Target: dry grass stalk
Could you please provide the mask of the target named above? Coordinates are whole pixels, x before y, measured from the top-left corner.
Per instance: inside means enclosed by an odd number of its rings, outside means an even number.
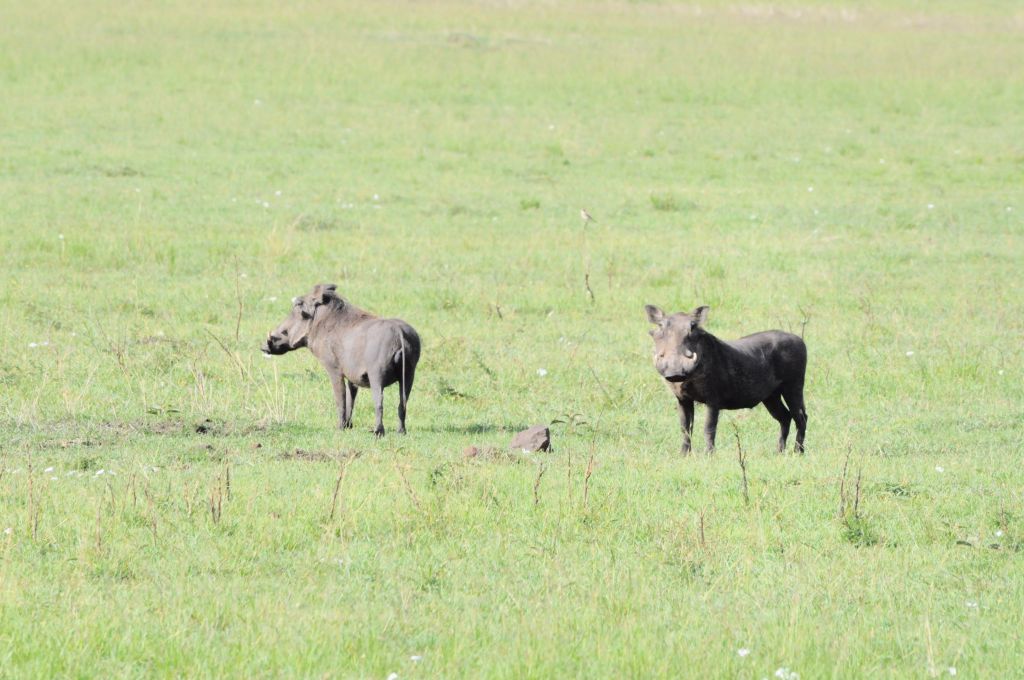
[[[588,463],[584,477],[584,508],[587,510],[589,502],[589,483],[595,467],[595,457],[592,450]]]
[[[746,471],[746,457],[742,447],[738,428],[734,426],[734,433],[737,447],[739,464],[741,469],[742,483],[742,488],[745,504],[749,506],[750,501],[748,487],[748,481]]]
[[[858,471],[855,486],[855,495],[853,513],[854,519],[859,519],[859,505],[861,488],[862,468],[858,468]]]
[[[329,516],[329,521],[334,519],[338,499],[341,488],[347,473],[348,466],[354,458],[348,457],[341,462],[340,469],[334,488]]]
[[[421,510],[421,504],[417,494],[408,479],[405,471],[405,467],[395,463],[395,468],[399,475],[402,481],[404,489],[409,497],[413,505],[417,510]]]
[[[847,478],[850,455],[850,451],[848,449],[843,468],[839,489],[839,500],[838,517],[841,518],[845,517],[846,509],[846,492],[845,488]]]
[[[544,463],[540,463],[538,473],[533,486],[534,504],[535,506],[539,505],[540,500],[539,491],[541,480],[546,470]]]

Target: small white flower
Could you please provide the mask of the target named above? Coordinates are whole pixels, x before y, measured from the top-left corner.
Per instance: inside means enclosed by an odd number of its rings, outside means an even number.
[[[254,99],[253,103],[255,107],[256,106],[260,106],[262,105],[262,101],[259,99]]]
[[[547,370],[543,368],[538,368],[537,371],[537,375],[541,377],[543,377],[547,375]]]
[[[387,676],[387,680],[398,680],[399,676],[397,673],[393,672]]]
[[[247,278],[247,274],[245,273],[241,273],[239,274],[240,278]]]
[[[885,164],[886,163],[885,159],[879,159],[879,163],[881,164]]]
[[[1006,209],[1007,212],[1011,212],[1013,211],[1013,207],[1011,206],[1007,206]]]
[[[1004,533],[1002,530],[998,530],[995,532],[995,536],[1000,537],[1001,537],[1005,534]]]
[[[813,186],[809,186],[808,188],[808,192],[812,192],[814,191],[814,187]]]
[[[750,653],[750,649],[746,648],[739,648],[737,651],[738,656],[742,658],[748,656]]]
[[[950,676],[954,676],[958,673],[955,667],[948,667],[948,672]]]
[[[914,355],[914,351],[910,350],[906,352],[906,356],[909,357]]]
[[[48,473],[53,471],[54,469],[54,467],[52,466],[45,468],[44,472]]]
[[[935,208],[934,204],[930,203],[927,206],[927,208],[930,210]]]
[[[8,527],[4,529],[4,534],[8,535],[12,534],[13,530],[12,527]]]
[[[282,195],[282,191],[280,190],[276,190],[275,192],[275,196],[280,196]]]
[[[100,476],[104,474],[105,472],[105,470],[103,469],[99,469],[95,474],[95,476]]]
[[[380,199],[379,194],[376,194],[376,192],[373,196],[373,200],[375,201],[379,201]]]
[[[60,233],[58,236],[59,241],[60,240],[64,240],[64,234]]]
[[[781,667],[777,669],[774,675],[781,680],[799,680],[799,674],[785,667]]]
[[[274,302],[277,301],[277,297],[275,296],[271,296],[266,299],[270,302]]]
[[[998,375],[1002,375],[1004,374],[1004,370],[1000,369],[999,371],[998,369]]]
[[[418,663],[423,660],[423,659],[422,655],[412,655],[411,657],[410,655],[410,660],[415,663]]]
[[[975,609],[979,608],[979,603],[976,601],[970,600],[966,600],[965,604],[968,608]]]
[[[936,466],[935,469],[935,471],[939,473],[943,473],[944,472],[944,468],[941,466]]]
[[[30,348],[34,348],[38,347],[38,343],[34,342],[30,342],[28,346]]]
[[[265,208],[265,209],[270,207],[270,206],[269,202],[264,201],[263,203],[262,201],[262,207]]]

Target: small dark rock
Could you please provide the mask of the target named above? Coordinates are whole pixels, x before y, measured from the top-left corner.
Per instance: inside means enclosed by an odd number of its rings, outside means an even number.
[[[529,452],[542,451],[546,452],[550,450],[550,432],[549,428],[543,425],[536,425],[515,435],[510,444],[510,448],[514,450],[521,450]]]

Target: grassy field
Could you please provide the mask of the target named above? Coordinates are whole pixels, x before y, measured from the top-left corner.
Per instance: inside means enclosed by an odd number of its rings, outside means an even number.
[[[372,678],[733,677],[737,678],[1004,677],[1024,676],[1024,405],[1024,14],[1015,2],[740,2],[310,3],[5,3],[0,24],[0,605],[0,677],[309,677]],[[776,425],[764,409],[723,413],[716,455],[681,458],[675,403],[651,366],[644,303],[679,311],[710,304],[709,330],[726,339],[771,327],[804,332],[809,347],[807,456],[775,455]],[[265,360],[257,346],[299,293],[328,280],[358,305],[412,322],[425,341],[405,437],[373,438],[370,395],[356,402],[355,431],[337,432],[329,382],[308,351]],[[522,455],[502,451],[516,429],[551,421],[555,453]],[[387,391],[386,426],[394,431],[396,392]],[[748,457],[745,499],[737,447]],[[598,220],[584,230],[581,206]]]

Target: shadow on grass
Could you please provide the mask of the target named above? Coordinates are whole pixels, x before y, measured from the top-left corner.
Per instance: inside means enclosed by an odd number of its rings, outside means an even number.
[[[468,425],[435,425],[417,428],[423,431],[428,432],[452,434],[466,434],[513,433],[526,429],[528,425],[518,424],[473,423]]]

